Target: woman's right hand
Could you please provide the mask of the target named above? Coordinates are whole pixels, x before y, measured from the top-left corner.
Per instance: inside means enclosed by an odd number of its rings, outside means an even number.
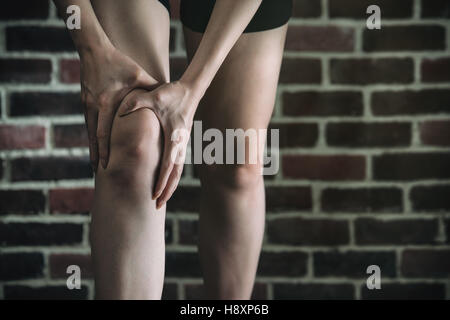
[[[159,85],[158,81],[153,78],[145,71],[132,59],[110,45],[107,47],[102,47],[97,50],[90,50],[80,53],[81,71],[81,95],[87,127],[89,140],[89,148],[91,164],[96,172],[99,161],[104,169],[107,166],[109,154],[109,145],[112,123],[116,112],[123,98],[132,90],[136,88],[140,88],[151,90]]]

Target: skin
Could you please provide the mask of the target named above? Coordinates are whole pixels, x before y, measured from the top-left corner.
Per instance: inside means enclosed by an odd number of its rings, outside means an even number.
[[[135,88],[153,89],[160,84],[157,79],[161,80],[160,73],[153,69],[155,77],[151,76],[135,61],[115,47],[99,22],[90,0],[53,0],[61,17],[68,18],[65,8],[74,4],[80,7],[81,16],[81,30],[73,29],[70,34],[80,57],[81,69],[81,95],[88,133],[91,165],[96,172],[99,160],[103,168],[107,167],[109,156],[109,146],[112,123],[117,109],[125,96]],[[155,32],[155,40],[158,36]]]
[[[115,116],[112,128],[109,162],[106,169],[99,167],[96,175],[94,204],[91,213],[90,237],[96,284],[96,299],[160,299],[164,280],[165,246],[165,206],[156,210],[156,201],[151,199],[151,191],[155,184],[162,152],[162,134],[158,119],[150,109],[143,109],[124,117],[118,117],[129,100],[145,90],[134,89],[122,102]],[[146,0],[114,1],[94,0],[92,4],[99,21],[108,37],[117,49],[133,59],[158,81],[158,85],[169,82],[169,36],[170,24],[168,12],[159,2]]]
[[[216,299],[249,299],[252,291],[264,231],[265,211],[264,177],[260,174],[261,164],[250,164],[247,157],[245,165],[199,165],[198,170],[201,182],[201,204],[199,226],[199,250],[207,298]],[[224,61],[202,100],[195,118],[202,121],[203,129],[217,128],[224,132],[225,128],[266,129],[270,120],[275,100],[277,85],[287,26],[262,32],[242,34]],[[192,56],[201,39],[200,34],[184,28],[188,57]],[[260,154],[264,150],[256,145],[246,144],[246,156],[251,152]]]
[[[99,58],[91,60],[99,63],[93,70],[102,69],[105,75],[90,82],[91,89],[106,86],[109,97],[123,95],[118,107],[104,97],[103,108],[97,108],[97,118],[87,111],[88,132],[95,122],[100,129],[108,126],[99,123],[107,118],[98,116],[102,111],[112,113],[110,138],[100,139],[99,143],[108,140],[107,166],[97,167],[95,193],[90,234],[96,284],[96,299],[161,299],[164,271],[164,232],[165,204],[177,186],[182,169],[183,151],[176,160],[171,157],[174,150],[185,150],[187,141],[170,139],[173,132],[180,129],[190,132],[194,116],[203,121],[204,128],[266,128],[272,112],[283,48],[286,26],[258,33],[241,34],[262,1],[248,0],[235,1],[217,0],[208,28],[203,35],[185,29],[185,38],[190,64],[180,80],[168,84],[168,39],[169,23],[167,10],[156,0],[135,0],[132,5],[121,1],[107,2],[97,0],[92,2],[90,19],[97,19],[96,27],[83,29],[106,36],[117,55],[138,66],[140,75],[146,74],[147,84],[123,85],[124,81],[111,83],[110,79],[121,79],[121,74]],[[202,190],[199,247],[208,298],[248,299],[252,289],[264,230],[264,187],[259,164],[215,165],[199,167]],[[90,47],[88,36],[72,35],[77,48]],[[105,49],[92,46],[92,54],[79,54],[82,60],[94,56],[101,57],[102,50],[109,50],[106,44]],[[257,146],[247,143],[246,150],[262,151]],[[82,83],[88,83],[89,75],[83,75]],[[95,144],[89,150],[95,154]],[[60,1],[61,9],[66,1]],[[93,71],[86,67],[86,73]]]

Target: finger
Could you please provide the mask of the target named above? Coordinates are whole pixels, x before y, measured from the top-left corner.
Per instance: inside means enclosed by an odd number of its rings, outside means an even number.
[[[106,111],[100,111],[98,115],[97,135],[99,160],[103,168],[106,169],[108,163],[109,155],[109,147],[111,131],[113,121],[114,117],[114,109],[110,108],[104,110]]]
[[[158,178],[153,195],[153,200],[157,199],[161,194],[165,187],[174,165],[175,164],[172,155],[174,147],[174,142],[169,139],[165,139],[163,155]]]
[[[157,209],[161,208],[170,198],[176,189],[180,180],[183,169],[183,165],[177,164],[176,163],[173,168],[168,180],[167,184],[161,195],[157,200],[156,205]]]
[[[132,112],[145,107],[155,111],[155,98],[152,92],[147,92],[149,93],[145,93],[137,95],[130,99],[126,101],[124,108],[120,111],[119,116],[122,117],[131,113]]]
[[[97,171],[98,161],[98,147],[96,134],[97,130],[97,123],[98,115],[95,109],[87,108],[86,113],[86,124],[88,133],[89,145],[90,162],[92,167],[95,172]]]

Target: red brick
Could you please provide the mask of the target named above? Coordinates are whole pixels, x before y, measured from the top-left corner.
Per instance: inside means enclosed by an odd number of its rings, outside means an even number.
[[[179,12],[180,0],[170,0],[170,7],[171,19],[174,20],[179,20]]]
[[[381,15],[382,19],[397,18],[409,18],[412,16],[413,2],[412,0],[379,0],[375,1],[369,0],[329,0],[329,14],[331,18],[343,18],[366,19],[370,16],[366,12],[367,7],[374,4],[378,5],[381,10]]]
[[[12,117],[35,116],[41,116],[56,115],[60,116],[65,115],[79,115],[83,114],[83,108],[81,102],[81,97],[79,92],[63,92],[12,92],[10,95],[10,108],[9,112]]]
[[[76,124],[74,125],[55,125],[53,129],[53,133],[54,145],[57,148],[87,147],[89,143],[88,138],[87,130],[85,124]]]
[[[14,26],[6,27],[6,47],[8,51],[22,51],[45,52],[75,52],[75,47],[68,31],[64,27],[42,26],[37,26],[27,25],[25,26]]]
[[[327,188],[322,191],[321,200],[321,207],[324,212],[343,212],[348,213],[375,212],[379,213],[384,212],[402,212],[403,208],[402,201],[402,190],[398,188],[383,188],[379,187],[375,188],[360,188]]]
[[[78,189],[53,189],[49,191],[49,200],[50,212],[55,213],[87,213],[90,211],[93,201],[94,194],[94,190],[89,188],[82,188]]]
[[[304,300],[344,300],[354,299],[355,295],[355,289],[353,285],[345,283],[346,284],[314,283],[274,283],[274,299],[278,300],[279,299],[283,300],[287,299]]]
[[[197,252],[168,251],[167,250],[165,262],[166,261],[165,273],[166,277],[189,278],[201,278],[201,270],[199,258]]]
[[[0,150],[27,149],[37,149],[45,147],[45,127],[32,125],[32,126],[4,125],[0,125]]]
[[[358,245],[410,245],[414,244],[418,245],[422,244],[435,244],[438,231],[438,221],[434,219],[420,219],[408,220],[404,219],[390,220],[380,220],[369,218],[362,218],[355,221],[355,240]]]
[[[0,244],[7,246],[44,246],[67,245],[80,245],[83,238],[83,225],[78,223],[51,223],[29,222],[14,222],[6,223],[0,222]]]
[[[450,113],[450,90],[442,89],[425,89],[423,90],[388,91],[373,92],[371,99],[371,106],[373,114],[379,116],[404,115],[416,115],[429,114]]]
[[[67,285],[51,285],[45,284],[42,286],[12,285],[6,285],[4,288],[4,293],[5,299],[10,300],[84,300],[88,299],[88,287],[83,285],[82,285],[80,289],[74,290],[68,290]]]
[[[185,284],[184,286],[185,292],[185,296],[187,300],[194,300],[209,299],[206,295],[205,289],[203,284]],[[267,284],[261,283],[256,282],[252,291],[251,300],[264,300],[268,299],[267,292]]]
[[[273,252],[262,250],[260,258],[257,272],[257,276],[267,277],[270,276],[295,277],[304,276],[306,275],[308,258],[308,254],[304,252],[299,251],[295,251]]]
[[[334,123],[328,123],[326,127],[326,139],[328,145],[338,147],[352,147],[356,148],[365,147],[388,147],[409,146],[411,141],[411,124],[403,122],[374,122],[370,123],[354,122],[336,122]]]
[[[271,123],[269,130],[270,129],[279,129],[279,147],[283,148],[300,147],[313,147],[317,143],[318,135],[318,125],[315,123]]]
[[[64,83],[80,83],[80,61],[75,59],[62,59],[60,62],[59,66],[60,70],[60,81]]]
[[[307,245],[316,246],[343,245],[349,243],[349,225],[347,221],[340,220],[320,219],[288,218],[278,218],[267,222],[267,235],[269,243],[292,245]]]
[[[52,66],[50,60],[44,59],[30,59],[8,58],[0,58],[0,83],[49,83],[51,78]]]
[[[361,288],[361,293],[362,299],[377,300],[430,300],[445,299],[445,285],[440,283],[382,283],[381,290],[372,290],[368,289],[365,283]]]
[[[414,65],[412,59],[408,58],[388,58],[376,59],[361,58],[357,59],[332,59],[330,62],[330,77],[332,83],[362,85],[380,83],[411,83],[414,79]]]
[[[288,211],[311,210],[312,206],[312,194],[310,186],[266,186],[266,207],[267,211],[272,212]]]
[[[365,157],[357,155],[356,156],[338,155],[287,155],[283,157],[282,162],[283,173],[286,178],[317,180],[363,180],[365,177]]]
[[[427,277],[448,279],[450,276],[450,250],[446,249],[438,250],[440,249],[408,249],[403,252],[401,259],[401,271],[403,276],[410,278],[425,278]]]
[[[200,196],[200,188],[191,186],[183,186],[176,189],[170,200],[167,205],[167,211],[172,212],[180,211],[187,212],[199,212]]]
[[[286,50],[301,51],[322,51],[327,52],[331,51],[340,52],[344,52],[353,51],[354,47],[354,31],[352,28],[331,26],[289,26],[287,34],[285,48]]]
[[[450,18],[450,2],[447,0],[432,0],[434,1],[426,0],[421,0],[421,16],[425,18]]]
[[[432,121],[425,121],[419,124],[421,142],[426,145],[445,146],[450,146],[450,120],[436,120]]]
[[[450,59],[448,56],[447,58],[431,59],[426,59],[422,60],[421,67],[421,78],[422,82],[450,82]]]
[[[395,251],[358,251],[354,250],[350,251],[338,251],[334,250],[332,251],[316,252],[313,254],[314,272],[315,277],[334,277],[357,278],[367,279],[367,275],[366,271],[368,266],[373,265],[378,265],[382,271],[382,275],[385,277],[396,277],[396,256]]]
[[[80,267],[81,273],[81,279],[86,278],[90,279],[93,278],[93,272],[91,256],[88,254],[62,254],[58,253],[56,254],[50,254],[49,260],[50,274],[52,278],[62,279],[62,278],[66,279],[68,276],[67,272],[67,267],[71,265],[76,265]]]
[[[37,157],[33,158],[18,158],[11,161],[11,181],[38,181],[53,180],[76,179],[86,179],[94,177],[88,157]]]
[[[4,21],[17,20],[23,20],[46,19],[49,14],[49,0],[34,0],[26,3],[26,6],[23,1],[11,1],[7,3],[7,7],[3,8],[0,12],[0,20]]]
[[[284,58],[281,66],[279,82],[284,83],[309,83],[313,84],[316,83],[320,83],[322,78],[321,71],[321,63],[319,59],[295,58]]]
[[[320,1],[300,0],[294,0],[293,5],[292,16],[298,18],[309,18],[320,17],[322,9]]]
[[[445,50],[446,46],[445,41],[445,29],[443,26],[435,25],[409,25],[407,26],[384,26],[379,30],[371,30],[365,29],[363,32],[363,50],[367,52],[388,51],[407,51],[440,50]]]
[[[427,186],[415,186],[412,188],[409,196],[412,204],[413,210],[417,212],[441,212],[445,213],[450,211],[450,185],[429,185]]]
[[[354,91],[302,91],[298,92],[285,92],[283,95],[283,114],[289,116],[313,117],[342,116],[359,116],[363,114],[362,95],[360,92]]]
[[[443,179],[450,178],[450,153],[439,153],[391,153],[373,157],[373,176],[375,180],[394,181],[410,181],[424,179]]]
[[[196,245],[198,242],[198,220],[179,220],[178,224],[179,234],[179,243],[184,244],[192,245]]]
[[[17,214],[34,214],[44,212],[45,208],[46,198],[41,190],[0,190],[0,215]]]
[[[42,277],[44,273],[44,258],[42,253],[34,252],[12,252],[8,253],[0,253],[0,280],[18,280],[38,278]],[[3,249],[3,243],[2,246]]]

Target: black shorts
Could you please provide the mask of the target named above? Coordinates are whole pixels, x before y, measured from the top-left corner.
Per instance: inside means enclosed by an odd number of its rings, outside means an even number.
[[[169,0],[159,0],[159,2],[165,6],[169,12],[170,15],[170,5]]]
[[[260,6],[244,31],[244,33],[262,31],[277,28],[287,23],[292,13],[292,6],[293,0],[263,0]],[[180,19],[183,25],[194,31],[203,33],[206,29],[211,14],[216,0],[180,0]],[[159,0],[162,4],[166,6],[170,12],[169,0]],[[239,0],[228,0],[231,1],[241,1]]]

